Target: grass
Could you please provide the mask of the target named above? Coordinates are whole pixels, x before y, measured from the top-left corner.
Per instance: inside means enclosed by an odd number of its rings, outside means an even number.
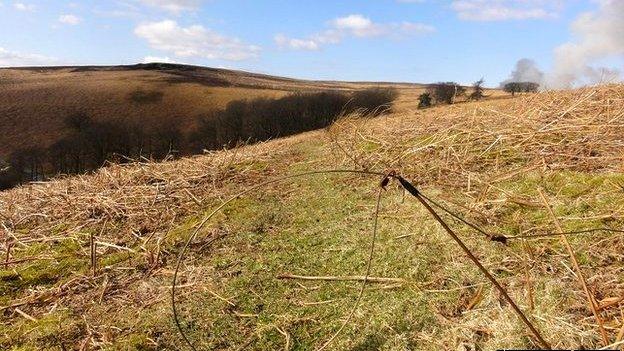
[[[4,308],[0,328],[0,349],[28,350],[89,345],[95,349],[174,350],[185,347],[172,319],[169,297],[173,266],[184,241],[203,216],[231,195],[267,179],[303,171],[361,166],[376,170],[395,169],[416,182],[423,192],[459,212],[488,231],[507,235],[542,234],[556,230],[536,191],[541,187],[566,231],[605,226],[623,228],[624,177],[617,133],[622,133],[622,116],[593,108],[624,95],[621,85],[586,91],[575,91],[404,112],[372,120],[345,119],[328,129],[228,151],[159,164],[114,165],[92,175],[66,178],[0,193],[0,215],[6,231],[23,243],[12,246],[11,260],[31,257],[39,260],[10,265],[0,274],[1,307],[23,302],[23,306]],[[191,245],[179,278],[179,312],[190,339],[201,349],[313,350],[327,340],[340,326],[354,304],[361,282],[278,280],[280,274],[348,276],[364,274],[371,235],[374,200],[379,180],[375,177],[320,175],[277,183],[232,202],[209,223]],[[536,344],[511,309],[426,211],[393,182],[383,196],[372,276],[404,279],[404,283],[369,283],[351,322],[330,346],[338,350],[406,350],[536,348]],[[565,249],[556,236],[525,241],[511,239],[507,246],[490,241],[448,218],[449,223],[495,276],[553,346],[560,348],[594,348],[603,346],[584,295],[572,271]],[[600,232],[568,237],[598,302],[624,295],[623,240],[620,234]],[[623,324],[618,304],[600,312],[613,342]],[[88,233],[96,233],[98,241],[115,246],[99,246],[97,276],[89,271]],[[546,125],[568,130],[565,134],[556,129],[520,142]],[[578,150],[595,149],[602,158],[578,158]],[[579,99],[583,101],[562,121],[556,117]],[[612,121],[608,129],[600,130],[602,118]],[[406,108],[404,95],[397,110]],[[530,310],[529,290],[534,300]]]
[[[287,328],[291,342],[301,349],[310,349],[318,341],[308,335],[328,336],[340,324],[348,305],[353,304],[358,283],[314,283],[300,285],[296,282],[275,280],[282,273],[321,275],[358,275],[363,271],[366,260],[366,247],[370,240],[371,211],[357,210],[358,204],[370,202],[370,189],[369,182],[345,189],[336,180],[316,178],[298,181],[291,186],[280,187],[280,191],[297,190],[298,196],[277,203],[270,193],[254,201],[246,200],[235,203],[232,208],[224,211],[228,223],[242,225],[228,228],[228,234],[202,263],[202,267],[212,267],[210,274],[215,280],[211,286],[212,292],[227,298],[235,307],[209,293],[201,294],[192,301],[181,304],[186,311],[193,311],[193,315],[186,316],[187,322],[195,320],[198,337],[207,348],[216,348],[224,344],[241,345],[252,334],[255,338],[249,346],[255,349],[272,349],[283,347],[284,337],[278,330]],[[349,328],[347,334],[359,341],[360,347],[370,347],[371,343],[383,344],[383,324],[390,322],[389,328],[409,329],[404,318],[396,320],[396,312],[403,303],[391,310],[378,313],[364,338],[360,340],[361,331]],[[404,265],[403,254],[395,249],[397,244],[379,249],[379,274],[386,272],[408,277],[421,273]],[[374,305],[388,298],[406,303],[410,290],[397,289],[375,290],[365,297],[364,303]],[[234,308],[236,312],[222,319],[223,309]],[[357,314],[357,319],[363,322],[372,317],[367,313]],[[387,239],[389,228],[381,227],[381,240]],[[334,321],[323,325],[309,319]],[[239,332],[250,324],[256,324],[246,333]],[[204,306],[205,313],[195,314],[199,305]],[[339,206],[332,208],[325,205],[332,202]],[[318,228],[319,221],[326,228]],[[426,305],[417,308],[426,311]],[[216,227],[225,225],[217,222]]]

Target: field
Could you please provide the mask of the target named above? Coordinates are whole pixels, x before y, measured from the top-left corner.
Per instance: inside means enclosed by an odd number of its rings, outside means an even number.
[[[480,350],[538,348],[540,344],[497,291],[428,212],[393,179],[385,190],[380,190],[381,175],[326,173],[291,178],[263,185],[265,181],[306,172],[335,169],[395,172],[412,181],[423,193],[492,234],[507,236],[507,243],[496,242],[440,211],[441,215],[505,289],[552,348],[597,348],[612,344],[621,349],[624,332],[624,236],[624,186],[624,85],[526,95],[417,110],[414,91],[403,90],[392,114],[376,118],[349,115],[328,128],[268,142],[162,163],[110,165],[92,175],[74,176],[0,192],[0,217],[3,261],[0,273],[0,350],[49,350],[174,350],[187,348],[172,315],[171,288],[178,255],[193,232],[198,231],[181,262],[177,281],[176,306],[182,330],[196,349],[241,350],[315,350],[331,340],[327,350]],[[260,187],[231,201],[201,228],[202,220],[227,199],[254,186]],[[557,235],[559,224],[564,232],[593,230],[566,236],[582,274],[578,272],[563,239]],[[377,195],[381,194],[375,245],[371,252]],[[370,261],[370,278],[362,296],[358,295]],[[168,93],[185,89],[196,82],[170,86]],[[581,277],[595,301],[588,303]],[[132,80],[123,95],[139,86]],[[195,92],[210,97],[207,89]]]
[[[16,150],[37,147],[45,149],[68,132],[64,122],[68,116],[81,112],[97,120],[103,121],[118,118],[143,121],[148,124],[164,119],[177,119],[181,129],[187,132],[193,128],[198,116],[206,116],[210,111],[224,107],[229,101],[259,97],[279,97],[294,91],[314,91],[331,89],[352,90],[374,85],[370,83],[323,82],[297,80],[236,71],[189,66],[160,64],[107,67],[79,67],[0,69],[0,158],[6,157]],[[391,84],[405,90],[418,90],[423,86],[411,84]]]

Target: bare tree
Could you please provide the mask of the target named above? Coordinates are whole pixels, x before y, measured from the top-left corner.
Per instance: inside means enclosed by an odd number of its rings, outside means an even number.
[[[484,83],[484,78],[481,78],[481,79],[475,82],[472,86],[473,92],[471,93],[469,98],[472,100],[477,100],[477,101],[482,99],[485,97],[483,85]]]

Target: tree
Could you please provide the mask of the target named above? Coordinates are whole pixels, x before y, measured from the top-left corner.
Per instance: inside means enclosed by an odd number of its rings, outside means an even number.
[[[0,190],[8,189],[14,186],[19,182],[18,176],[10,163],[0,158]]]
[[[94,170],[109,162],[123,162],[142,157],[159,160],[209,149],[232,147],[241,142],[255,142],[325,127],[331,124],[343,114],[359,111],[366,115],[377,115],[387,111],[398,94],[393,88],[374,88],[358,91],[350,94],[338,91],[328,91],[312,93],[296,93],[277,99],[259,98],[251,100],[232,101],[224,109],[216,110],[197,120],[195,133],[186,136],[179,124],[180,116],[171,116],[167,119],[145,117],[137,118],[122,116],[99,119],[80,111],[70,112],[64,119],[65,125],[64,136],[48,147],[22,149],[16,151],[0,162],[0,189],[12,187],[22,182],[45,179],[56,174],[80,173]],[[138,103],[150,103],[161,94],[140,92],[131,97]]]
[[[394,88],[389,88],[378,87],[374,88],[370,88],[358,91],[353,94],[351,104],[362,110],[364,114],[380,115],[390,110],[392,103],[398,96],[398,91]]]
[[[426,108],[431,106],[432,105],[432,101],[431,94],[428,92],[426,92],[419,95],[419,103],[418,108]]]
[[[538,91],[540,86],[538,83],[530,82],[524,82],[522,87],[524,92],[529,92],[534,93]]]
[[[523,92],[530,92],[534,93],[538,91],[540,84],[533,82],[508,82],[503,85],[504,91],[512,94],[514,97],[516,93]]]
[[[6,166],[2,165],[0,171],[0,190],[4,190],[9,189],[15,186],[21,182],[21,175],[12,167],[10,165]]]
[[[1,174],[8,171],[10,169],[10,165],[6,162],[4,160],[0,159],[0,174]]]
[[[440,82],[429,86],[427,91],[432,95],[437,103],[441,103],[452,104],[455,102],[456,98],[465,95],[465,88],[457,83],[453,82]]]
[[[484,92],[483,84],[484,82],[484,78],[482,78],[474,83],[473,83],[472,87],[473,91],[470,95],[470,99],[473,100],[477,100],[477,101],[482,99],[485,97]]]
[[[222,111],[212,111],[198,118],[197,126],[194,132],[191,134],[190,139],[191,146],[194,151],[199,153],[206,149],[210,150],[213,149],[218,149],[222,146],[218,138],[218,131],[219,125],[218,114]]]
[[[86,113],[80,112],[76,112],[69,115],[65,118],[64,122],[67,127],[73,131],[80,132],[84,131],[92,125],[92,121],[90,117]]]

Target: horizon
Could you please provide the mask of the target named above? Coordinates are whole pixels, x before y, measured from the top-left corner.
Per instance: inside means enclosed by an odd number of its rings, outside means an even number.
[[[406,85],[418,85],[422,86],[431,84],[442,83],[445,82],[419,82],[397,81],[384,81],[362,80],[355,81],[351,80],[343,80],[331,79],[327,80],[311,79],[288,76],[282,76],[266,73],[262,73],[246,70],[230,68],[223,68],[191,64],[152,61],[154,62],[142,62],[114,65],[94,65],[88,64],[66,65],[32,66],[0,67],[0,70],[19,70],[54,69],[88,68],[88,67],[97,68],[133,67],[152,64],[177,66],[182,67],[193,67],[203,69],[213,69],[234,72],[238,72],[256,75],[261,75],[269,77],[289,79],[298,81],[321,82],[352,83],[370,83]],[[497,89],[500,87],[484,87],[487,89]],[[469,86],[469,84],[464,86]]]
[[[0,29],[15,35],[0,38],[0,67],[113,66],[152,62],[186,64],[309,80],[371,82],[393,82],[423,84],[453,80],[467,86],[483,77],[487,87],[495,88],[508,79],[538,81],[548,88],[564,88],[596,83],[621,81],[624,64],[624,30],[618,14],[624,12],[624,3],[613,0],[574,0],[570,1],[520,0],[385,0],[373,2],[347,1],[319,6],[311,2],[284,4],[274,0],[251,4],[242,1],[162,0],[127,0],[108,3],[34,0],[30,1],[0,1]]]
[[[262,75],[268,77],[288,79],[298,81],[338,83],[388,84],[405,85],[425,86],[443,83],[453,83],[451,82],[438,81],[430,82],[387,81],[360,80],[356,81],[352,80],[345,80],[331,79],[325,80],[301,78],[289,76],[280,76],[272,74],[255,72],[246,70],[229,68],[222,68],[198,65],[181,63],[161,62],[155,61],[153,62],[141,62],[116,65],[96,65],[84,64],[72,65],[30,66],[0,67],[0,70],[25,70],[48,69],[60,69],[83,68],[91,67],[98,68],[132,67],[154,64],[163,65],[167,65],[183,67],[193,67],[203,69],[211,69],[250,74],[255,75]],[[502,83],[498,86],[484,86],[485,89],[492,90],[499,90],[503,88]],[[460,85],[467,87],[473,86],[469,83]],[[514,82],[523,83],[526,81],[515,81]]]

